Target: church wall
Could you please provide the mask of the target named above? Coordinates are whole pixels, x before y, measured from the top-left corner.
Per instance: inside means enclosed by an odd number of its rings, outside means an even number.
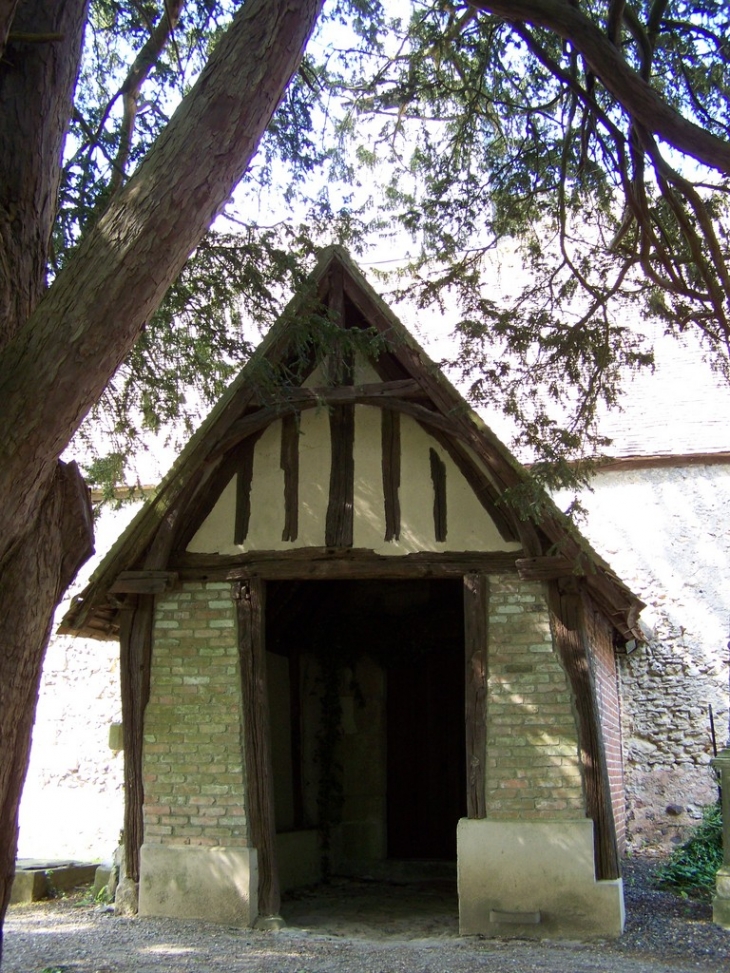
[[[684,466],[600,471],[593,480],[593,491],[582,498],[588,514],[580,529],[632,590],[648,604],[641,616],[651,631],[647,643],[619,658],[624,746],[628,847],[633,850],[666,851],[675,846],[699,820],[703,806],[717,799],[717,786],[709,764],[712,753],[708,704],[714,711],[718,747],[724,746],[728,731],[728,649],[730,610],[730,464],[701,464]]]

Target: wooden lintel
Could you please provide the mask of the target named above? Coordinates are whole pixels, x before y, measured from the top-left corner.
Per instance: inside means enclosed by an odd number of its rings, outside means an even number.
[[[516,565],[518,574],[521,580],[530,581],[546,581],[575,576],[579,576],[583,574],[576,561],[561,555],[541,556],[516,559]]]
[[[109,595],[128,594],[158,594],[173,590],[178,586],[179,580],[178,573],[171,571],[142,570],[138,571],[129,571],[121,572],[109,589]]]
[[[399,556],[377,555],[366,549],[337,550],[324,548],[299,548],[284,553],[280,551],[264,552],[257,551],[239,555],[215,555],[184,553],[177,556],[173,565],[182,580],[233,580],[253,576],[273,580],[316,578],[382,578],[459,577],[474,571],[495,575],[516,573],[515,560],[522,552],[421,552]]]

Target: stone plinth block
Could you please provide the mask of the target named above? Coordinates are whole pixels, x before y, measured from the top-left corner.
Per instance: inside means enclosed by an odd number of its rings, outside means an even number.
[[[718,870],[716,878],[716,894],[713,900],[713,921],[722,927],[730,930],[730,868],[724,866]]]
[[[240,926],[253,926],[258,914],[258,879],[256,849],[244,848],[169,846],[158,844],[142,844],[140,859],[139,914],[143,916],[158,916],[199,919]]]
[[[564,938],[577,939],[616,938],[623,930],[625,917],[622,880],[595,881],[593,842],[593,822],[589,820],[561,821],[510,821],[461,819],[458,827],[457,838],[460,932],[464,935],[509,938]]]

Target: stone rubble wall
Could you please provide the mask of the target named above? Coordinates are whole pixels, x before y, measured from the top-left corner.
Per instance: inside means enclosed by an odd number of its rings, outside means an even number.
[[[663,467],[599,472],[594,479],[594,492],[582,497],[589,516],[579,527],[627,585],[648,604],[641,617],[654,629],[649,642],[619,660],[621,690],[629,849],[665,851],[682,841],[701,815],[701,807],[717,799],[717,786],[709,764],[712,753],[708,705],[713,707],[719,749],[726,743],[728,728],[728,630],[730,616],[730,465],[689,465],[682,468]]]
[[[123,752],[110,748],[110,727],[121,724],[121,701],[119,679],[119,646],[116,640],[105,641],[52,635],[44,662],[28,772],[20,806],[19,858],[65,858],[92,861],[111,861],[123,826]],[[105,510],[95,523],[95,545],[97,553],[83,568],[57,612],[54,629],[67,609],[69,599],[82,590],[96,565],[139,508],[139,503],[125,505],[117,510]]]
[[[123,753],[109,747],[109,727],[121,721],[118,643],[57,637],[49,645],[44,667],[28,772],[21,802],[18,858],[44,859],[111,860],[123,825]]]

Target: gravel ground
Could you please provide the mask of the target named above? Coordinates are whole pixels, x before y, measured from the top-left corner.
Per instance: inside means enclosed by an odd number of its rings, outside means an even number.
[[[418,887],[367,882],[337,882],[324,891],[303,893],[285,902],[282,910],[290,925],[275,934],[190,921],[117,918],[106,908],[85,904],[82,895],[10,909],[6,922],[2,973],[223,973],[419,973],[594,973],[666,973],[695,970],[716,973],[730,972],[730,933],[712,924],[710,906],[653,889],[650,882],[653,863],[640,859],[627,862],[624,870],[628,928],[619,941],[587,944],[489,940],[458,937],[454,887],[447,883],[432,883]]]

